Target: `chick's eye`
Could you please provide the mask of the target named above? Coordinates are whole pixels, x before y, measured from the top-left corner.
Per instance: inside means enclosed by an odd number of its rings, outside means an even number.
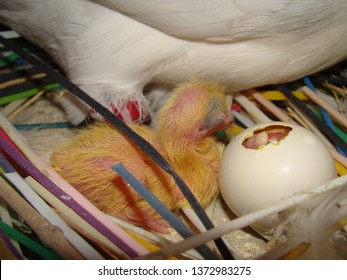
[[[211,100],[208,105],[208,115],[211,116],[212,116],[223,110],[222,102],[217,98],[215,98]]]
[[[204,123],[207,124],[211,122],[211,117],[209,114],[208,116],[204,118]]]

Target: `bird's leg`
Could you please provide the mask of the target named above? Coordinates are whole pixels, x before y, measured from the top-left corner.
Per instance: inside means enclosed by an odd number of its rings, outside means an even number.
[[[119,119],[129,124],[132,123],[144,124],[148,124],[151,120],[150,115],[147,109],[143,107],[140,100],[133,100],[129,99],[119,104],[119,102],[110,102],[106,104],[106,108],[110,109]],[[90,116],[95,119],[100,119],[100,115],[92,108],[90,111]]]
[[[141,92],[133,94],[125,94],[121,92],[119,93],[116,89],[112,91],[103,91],[101,85],[100,88],[94,89],[94,86],[81,86],[81,88],[104,107],[115,114],[120,119],[128,124],[135,123],[148,124],[151,119],[150,109],[147,101]],[[68,92],[67,92],[62,95],[56,95],[54,99],[64,110],[71,123],[77,125],[81,123],[86,119],[90,118],[103,121],[104,119],[96,110],[77,98],[77,97]]]
[[[162,218],[158,216],[159,217],[153,217],[153,210],[149,209],[142,209],[139,211],[129,211],[129,209],[126,209],[118,214],[117,216],[121,219],[129,222],[133,224],[138,226],[147,228],[154,231],[161,233],[166,234],[170,233],[170,225]]]

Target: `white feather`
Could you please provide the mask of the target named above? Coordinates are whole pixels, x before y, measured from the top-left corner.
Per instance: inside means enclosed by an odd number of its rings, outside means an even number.
[[[347,204],[341,202],[347,199],[347,189],[345,184],[345,186],[333,191],[324,194],[320,197],[302,204],[294,210],[288,215],[288,219],[278,226],[274,233],[274,239],[272,242],[276,241],[280,243],[285,239],[285,243],[272,250],[260,258],[265,259],[277,259],[282,258],[290,253],[299,259],[347,259]],[[305,243],[305,250],[297,249]]]
[[[173,85],[194,78],[218,81],[232,92],[263,85],[287,82],[326,68],[346,58],[347,52],[347,38],[345,34],[347,22],[347,2],[343,0],[265,0],[173,1],[163,1],[155,0],[139,1],[101,0],[97,1],[77,0],[1,0],[0,5],[0,20],[36,44],[46,49],[61,66],[72,81],[86,89],[89,94],[105,103],[110,101],[115,104],[134,96],[143,97],[143,88],[150,83]],[[146,113],[150,110],[147,106],[142,112]]]

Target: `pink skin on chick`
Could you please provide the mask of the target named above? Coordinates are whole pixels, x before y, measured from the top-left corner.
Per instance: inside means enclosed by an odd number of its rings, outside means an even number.
[[[52,164],[60,174],[102,211],[130,222],[163,233],[168,233],[168,224],[162,219],[158,213],[119,176],[110,168],[121,161],[128,170],[171,210],[187,206],[187,202],[172,178],[155,164],[136,146],[114,128],[106,124],[97,124],[85,130],[72,142],[58,149],[52,156]],[[179,86],[173,95],[159,113],[156,130],[152,131],[146,126],[134,124],[130,127],[147,140],[166,158],[173,168],[183,179],[204,207],[208,205],[218,192],[217,175],[220,157],[224,146],[209,136],[217,129],[224,129],[229,126],[233,119],[230,110],[226,105],[226,96],[223,89],[214,84],[204,83],[196,81]]]

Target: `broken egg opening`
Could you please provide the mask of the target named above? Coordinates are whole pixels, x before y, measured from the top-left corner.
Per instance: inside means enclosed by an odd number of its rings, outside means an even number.
[[[222,197],[232,211],[239,216],[270,206],[284,199],[329,181],[337,176],[335,164],[330,152],[324,143],[312,132],[298,125],[280,122],[270,122],[256,125],[243,131],[230,142],[224,151],[221,160],[219,172],[219,185]],[[279,223],[280,219],[278,215],[273,215],[252,225],[261,234],[266,235]]]
[[[292,128],[287,126],[281,125],[271,125],[269,126],[264,127],[266,128],[261,128],[253,131],[251,136],[245,138],[245,139],[242,143],[243,146],[250,149],[260,149],[264,147],[269,144],[279,144],[280,141],[285,139],[285,138],[289,133],[292,129]]]

